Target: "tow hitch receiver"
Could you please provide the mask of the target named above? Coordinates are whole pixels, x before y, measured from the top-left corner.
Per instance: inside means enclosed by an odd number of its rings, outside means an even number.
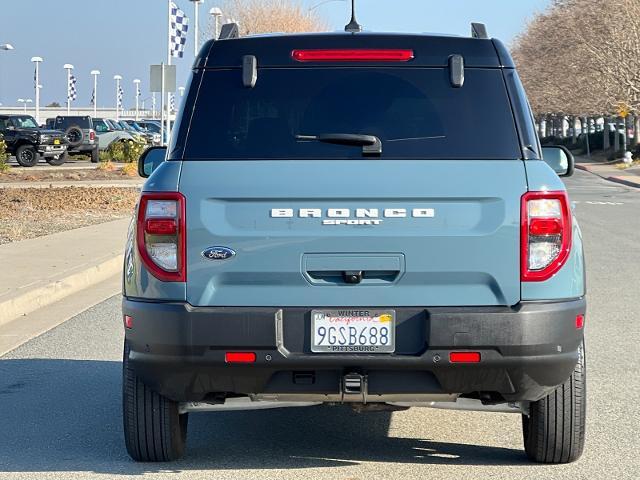
[[[343,401],[350,402],[357,402],[366,403],[367,391],[367,377],[357,373],[348,373],[343,378],[342,387]]]

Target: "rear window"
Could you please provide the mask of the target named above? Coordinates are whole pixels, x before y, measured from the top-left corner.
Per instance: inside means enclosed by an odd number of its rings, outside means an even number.
[[[74,126],[78,127],[82,129],[92,129],[93,127],[92,121],[91,117],[57,117],[55,121],[55,128],[58,129],[65,130],[69,128]]]
[[[516,159],[522,156],[512,113],[502,73],[499,69],[467,69],[463,88],[451,87],[448,68],[353,68],[262,68],[259,73],[255,88],[245,88],[242,83],[242,71],[237,69],[205,71],[184,147],[184,159],[253,159],[268,158],[303,159],[327,159],[362,158],[362,147],[329,144],[296,140],[296,136],[338,133],[375,135],[383,142],[383,158],[412,159]]]

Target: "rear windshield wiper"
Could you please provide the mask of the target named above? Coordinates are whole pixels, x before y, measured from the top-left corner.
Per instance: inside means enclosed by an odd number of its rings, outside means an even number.
[[[309,135],[296,135],[296,139],[300,141],[315,141],[332,144],[354,146],[362,146],[362,152],[364,156],[380,156],[382,153],[382,144],[379,138],[373,135],[357,134],[342,134],[335,133],[331,134]]]

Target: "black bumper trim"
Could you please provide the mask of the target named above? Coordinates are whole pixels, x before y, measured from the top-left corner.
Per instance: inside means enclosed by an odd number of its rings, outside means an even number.
[[[125,330],[131,349],[130,360],[133,367],[145,382],[164,395],[179,401],[198,401],[213,393],[336,393],[341,375],[354,369],[368,374],[381,393],[388,387],[395,392],[418,393],[428,387],[431,393],[496,393],[508,401],[539,399],[564,382],[570,375],[577,361],[579,347],[583,340],[583,331],[575,328],[575,316],[585,313],[586,303],[584,297],[576,300],[553,302],[524,302],[512,307],[466,307],[436,308],[394,307],[397,316],[396,353],[391,355],[315,354],[310,351],[310,313],[313,308],[233,307],[196,307],[183,303],[158,303],[123,299],[123,313],[134,318],[134,328]],[[250,365],[226,365],[223,353],[233,351],[256,351],[258,361]],[[448,359],[450,351],[480,351],[482,359],[480,364],[451,364]],[[293,380],[298,372],[313,372],[315,380],[312,385],[299,385]],[[389,383],[390,372],[395,372],[399,382]]]

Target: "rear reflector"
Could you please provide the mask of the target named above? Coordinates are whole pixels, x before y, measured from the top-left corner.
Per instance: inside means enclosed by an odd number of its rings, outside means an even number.
[[[479,352],[450,352],[450,363],[479,363],[481,359],[481,356]]]
[[[131,316],[125,315],[124,318],[124,322],[125,328],[130,329],[134,328],[133,327],[133,319]]]
[[[225,357],[225,363],[254,363],[256,360],[256,354],[252,352],[226,352]]]
[[[580,330],[581,329],[584,327],[585,318],[583,314],[580,314],[576,316],[576,329]]]
[[[293,50],[292,54],[292,58],[299,62],[365,62],[369,61],[380,62],[407,62],[414,58],[414,50],[396,49],[317,49],[315,50]]]

